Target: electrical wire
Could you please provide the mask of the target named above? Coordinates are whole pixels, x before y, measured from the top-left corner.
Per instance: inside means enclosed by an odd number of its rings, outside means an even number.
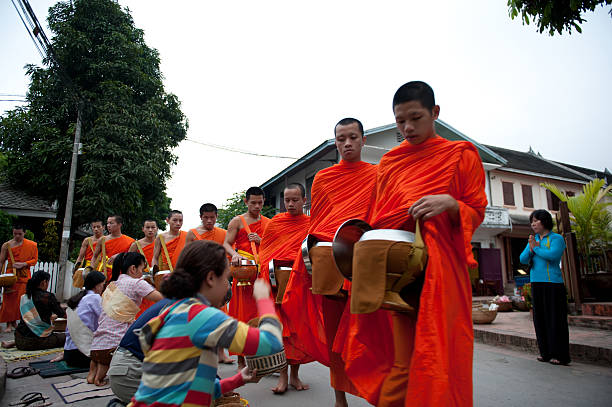
[[[202,142],[188,138],[184,139],[193,143],[203,145],[209,147],[231,152],[239,153],[241,154],[262,157],[275,158],[296,160],[299,158],[285,156],[273,155],[257,153],[238,149],[231,147],[223,146],[215,144]]]
[[[42,59],[44,60],[45,56],[45,54],[40,48],[38,43],[34,37],[31,31],[31,28],[29,28],[19,10],[17,6],[13,0],[11,0],[11,1],[25,28],[33,42]],[[26,14],[26,19],[27,17],[27,12]],[[23,5],[22,8],[23,10]]]

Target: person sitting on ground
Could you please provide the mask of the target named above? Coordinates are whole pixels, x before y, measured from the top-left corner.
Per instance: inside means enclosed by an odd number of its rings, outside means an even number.
[[[104,288],[105,276],[101,272],[95,271],[90,271],[86,276],[84,280],[84,290],[72,297],[67,302],[67,314],[66,341],[64,347],[64,360],[68,366],[81,368],[90,367],[90,349],[93,338],[93,334],[98,327],[98,322],[102,309],[101,300],[101,294]]]
[[[54,294],[47,291],[49,284],[50,274],[41,270],[34,273],[31,279],[26,283],[26,292],[21,296],[20,303],[21,318],[18,326],[15,332],[15,344],[18,349],[23,350],[39,350],[63,347],[65,340],[65,334],[60,332],[53,332],[52,322],[58,317],[64,318],[67,315],[60,305]]]
[[[221,380],[216,379],[218,362],[217,347],[224,347],[235,353],[261,356],[277,353],[282,350],[282,329],[271,299],[269,285],[260,279],[255,282],[253,292],[260,318],[259,329],[251,327],[230,317],[215,307],[222,305],[228,289],[229,266],[223,246],[211,241],[194,241],[186,246],[178,260],[176,269],[162,284],[161,290],[166,297],[180,299],[142,327],[138,335],[145,355],[141,383],[130,404],[131,407],[140,407],[154,405],[173,405],[212,406],[215,399],[248,382],[256,382],[256,371],[245,367],[235,376]]]
[[[143,298],[156,302],[162,299],[162,295],[147,282],[141,279],[145,265],[145,258],[140,253],[130,252],[118,254],[114,260],[111,281],[102,295],[102,311],[100,315],[98,329],[94,332],[90,356],[92,361],[87,382],[102,386],[106,384],[105,377],[110,365],[112,354],[120,342],[122,337],[133,322]]]

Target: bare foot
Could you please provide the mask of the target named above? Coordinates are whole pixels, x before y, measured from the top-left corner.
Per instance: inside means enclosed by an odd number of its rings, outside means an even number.
[[[10,325],[6,325],[8,326],[4,329],[3,328],[3,333],[8,333],[12,332],[12,327]]]
[[[49,361],[52,362],[58,362],[63,360],[64,358],[64,354],[62,351],[59,355]]]
[[[281,373],[280,374],[279,379],[277,384],[276,387],[270,389],[272,390],[274,394],[283,394],[287,391],[288,385],[288,373],[286,368],[279,372]]]
[[[100,386],[99,387],[108,385],[109,382],[108,379],[104,379],[100,381],[96,380],[94,383],[96,386]]]
[[[226,358],[219,358],[219,363],[228,364],[233,364],[234,362],[234,360],[233,359],[226,356],[224,357]]]
[[[14,340],[12,341],[2,341],[1,343],[1,347],[4,348],[11,348],[15,347],[15,342]]]
[[[246,364],[244,356],[240,356],[240,354],[237,359],[238,365],[238,371],[240,371],[246,367]]]
[[[91,384],[95,384],[94,383],[95,372],[94,374],[91,374],[91,371],[89,375],[88,373],[87,379],[86,377],[87,383]]]
[[[335,396],[335,407],[348,407],[348,403],[347,401],[345,392],[337,390],[334,390]]]
[[[290,385],[295,389],[299,391],[306,390],[310,389],[309,385],[303,383],[299,378],[300,377],[291,377],[290,381]]]

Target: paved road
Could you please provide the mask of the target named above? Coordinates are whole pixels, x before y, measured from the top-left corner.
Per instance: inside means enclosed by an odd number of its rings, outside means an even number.
[[[478,344],[476,344],[474,371],[474,388],[475,406],[481,407],[561,407],[579,406],[590,407],[612,407],[612,369],[590,365],[576,363],[569,367],[561,367],[535,361],[534,355]],[[333,394],[329,387],[329,377],[327,369],[317,363],[302,367],[302,378],[311,385],[311,390],[299,392],[290,390],[283,396],[273,395],[269,389],[276,383],[277,377],[266,377],[258,384],[250,384],[240,389],[241,394],[248,399],[253,407],[283,407],[290,406],[309,407],[332,406]],[[7,406],[9,402],[17,400],[24,393],[35,390],[40,391],[50,396],[55,405],[64,405],[50,384],[71,380],[67,376],[48,379],[42,379],[38,376],[16,379],[7,379],[6,394],[0,402],[0,406]],[[88,400],[72,404],[72,406],[105,407],[110,397]],[[354,407],[368,406],[369,404],[359,398],[349,397],[349,404]],[[222,366],[220,372],[223,377],[232,374],[234,368],[230,366]],[[25,362],[9,363],[9,368],[26,364]]]

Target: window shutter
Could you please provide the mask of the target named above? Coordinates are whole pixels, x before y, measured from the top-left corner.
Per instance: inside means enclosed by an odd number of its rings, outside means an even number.
[[[514,193],[513,188],[513,183],[509,182],[502,182],[503,193],[503,197],[504,205],[513,206],[515,205]]]
[[[533,203],[532,186],[530,185],[522,185],[523,205],[524,207],[528,208],[532,208],[534,207]]]

